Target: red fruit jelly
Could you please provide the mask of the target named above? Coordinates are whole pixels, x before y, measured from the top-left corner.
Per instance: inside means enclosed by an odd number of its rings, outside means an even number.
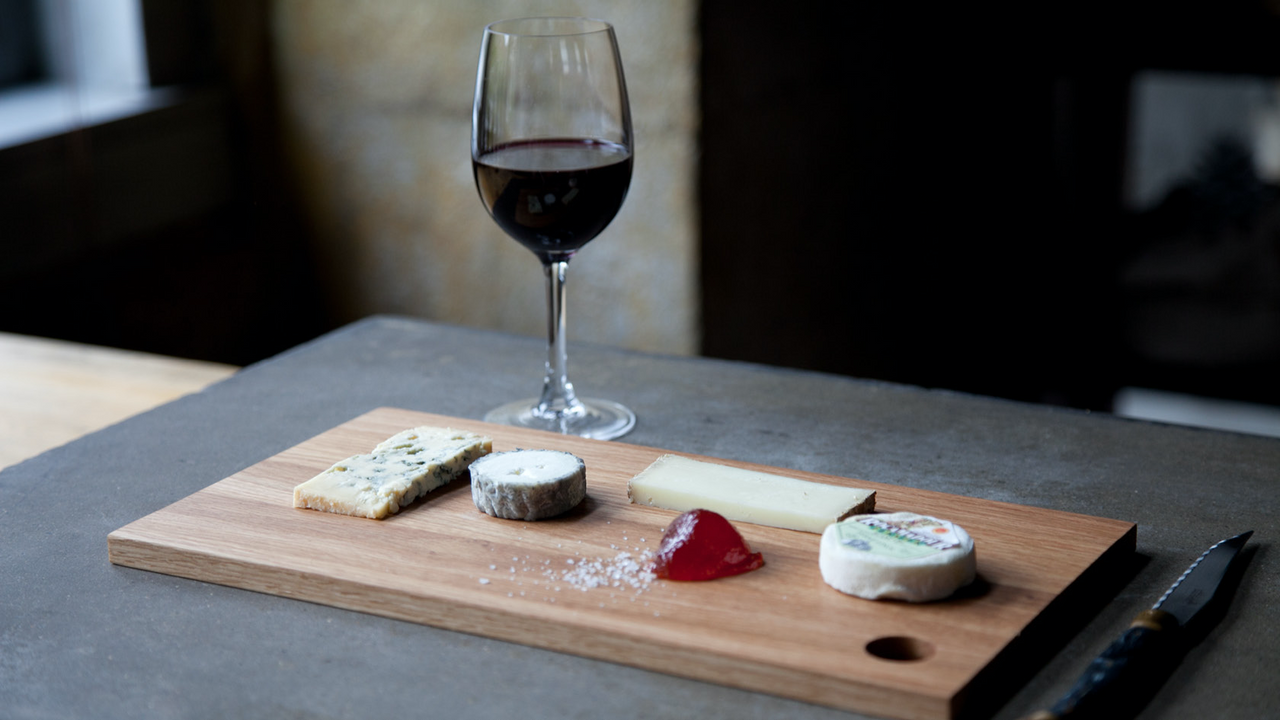
[[[696,509],[680,514],[664,531],[653,572],[660,578],[682,581],[701,581],[741,574],[761,567],[764,563],[761,553],[753,553],[739,533],[723,516],[710,510]]]

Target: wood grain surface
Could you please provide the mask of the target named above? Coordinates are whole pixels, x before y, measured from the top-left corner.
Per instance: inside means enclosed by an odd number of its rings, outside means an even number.
[[[235,373],[237,368],[227,365],[0,332],[0,468],[15,464],[79,437],[208,386]]]
[[[867,601],[841,594],[823,583],[818,568],[819,535],[735,522],[752,549],[763,553],[766,564],[755,572],[708,582],[653,581],[646,587],[584,587],[563,577],[584,562],[610,563],[622,553],[657,549],[663,529],[677,513],[628,503],[626,482],[665,451],[655,448],[574,438],[392,408],[380,408],[297,445],[109,534],[109,560],[117,564],[421,623],[885,717],[930,720],[956,717],[965,711],[979,676],[1043,613],[1053,600],[1105,568],[1123,562],[1134,549],[1135,525],[1120,521],[691,455],[701,459],[818,481],[875,489],[880,511],[911,510],[952,520],[965,528],[976,541],[979,581],[949,600],[923,604]],[[580,455],[588,467],[588,497],[577,509],[559,518],[535,522],[496,519],[476,511],[465,478],[440,489],[386,520],[372,520],[292,508],[292,488],[346,456],[368,451],[387,436],[416,425],[446,426],[482,432],[494,438],[494,450],[554,448]],[[1001,687],[985,673],[981,692]]]

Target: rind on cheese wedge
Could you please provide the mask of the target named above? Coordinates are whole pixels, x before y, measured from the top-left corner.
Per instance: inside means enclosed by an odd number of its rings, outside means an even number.
[[[549,450],[514,450],[487,455],[471,465],[471,485],[473,501],[479,510],[495,517],[533,521],[559,515],[578,505],[586,496],[586,470],[583,460],[568,452]]]
[[[700,508],[714,511],[731,520],[817,533],[822,533],[826,526],[852,514],[871,512],[875,505],[875,491],[808,481],[696,460],[676,455],[663,455],[628,482],[628,497],[632,503],[650,505],[683,512]]]
[[[294,507],[378,519],[397,512],[419,497],[451,481],[466,471],[472,461],[492,451],[492,440],[488,437],[461,430],[423,426],[400,432],[377,445],[371,453],[350,456],[294,488]]]
[[[841,592],[867,599],[894,599],[919,602],[943,599],[973,581],[976,575],[975,543],[964,529],[948,521],[908,512],[855,515],[825,528],[820,544],[819,566],[824,581]]]

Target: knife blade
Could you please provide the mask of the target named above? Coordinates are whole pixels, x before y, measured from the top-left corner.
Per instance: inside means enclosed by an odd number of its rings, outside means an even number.
[[[1124,680],[1148,670],[1162,657],[1172,641],[1214,597],[1231,564],[1252,534],[1248,531],[1216,543],[1192,563],[1151,608],[1140,613],[1125,632],[1092,661],[1075,685],[1053,707],[1029,715],[1023,720],[1064,720],[1069,717],[1094,716],[1116,700],[1123,691]]]

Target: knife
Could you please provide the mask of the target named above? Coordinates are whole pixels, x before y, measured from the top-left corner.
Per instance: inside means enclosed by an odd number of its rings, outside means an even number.
[[[1126,689],[1123,679],[1139,677],[1170,657],[1166,650],[1172,641],[1213,598],[1229,567],[1253,532],[1249,531],[1216,543],[1195,561],[1150,609],[1139,614],[1125,632],[1092,661],[1074,687],[1047,711],[1038,711],[1023,720],[1064,720],[1070,717],[1093,717],[1113,704]]]

